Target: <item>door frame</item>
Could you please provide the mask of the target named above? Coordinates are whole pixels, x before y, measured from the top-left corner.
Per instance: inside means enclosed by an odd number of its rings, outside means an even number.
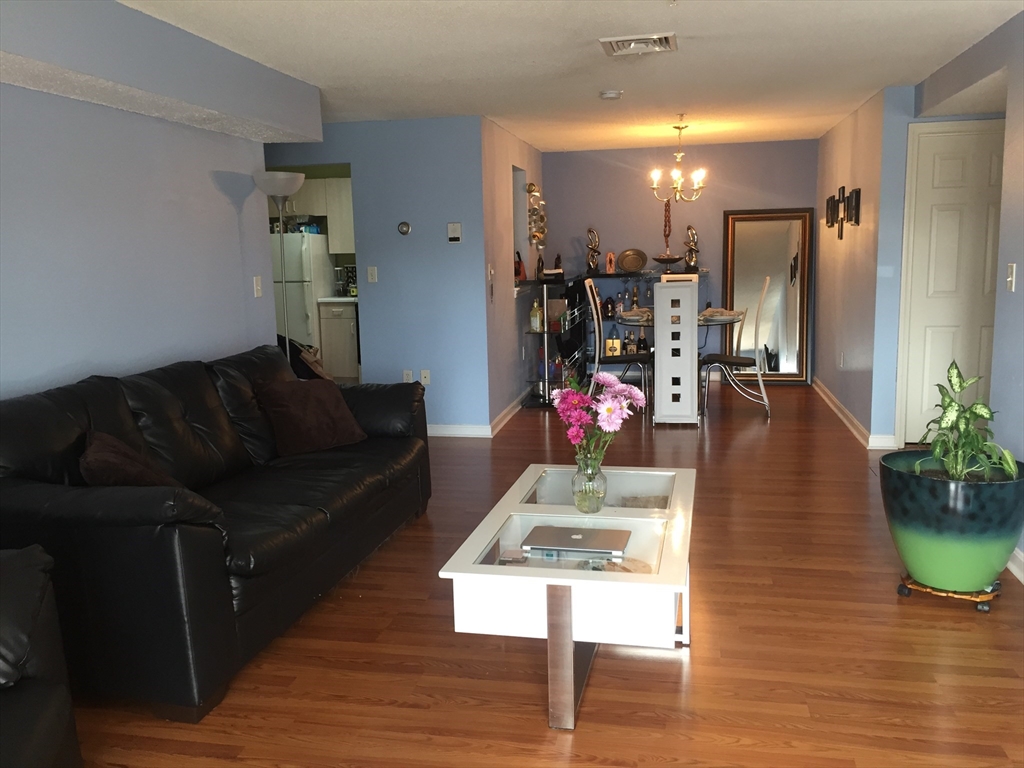
[[[916,122],[909,125],[904,219],[903,226],[903,247],[900,292],[900,307],[897,349],[897,368],[894,436],[897,448],[902,448],[906,443],[906,411],[910,323],[910,289],[913,272],[914,229],[916,201],[916,182],[919,160],[919,142],[923,135],[957,135],[977,133],[995,133],[992,129],[998,125],[1005,138],[1005,119],[986,119],[932,122]]]

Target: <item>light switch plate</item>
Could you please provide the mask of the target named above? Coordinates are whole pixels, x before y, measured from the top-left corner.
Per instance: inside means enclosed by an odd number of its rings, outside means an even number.
[[[377,283],[378,279],[377,268],[373,266],[367,268],[367,279],[369,283]]]
[[[1006,277],[1007,289],[1010,292],[1015,292],[1016,284],[1016,273],[1017,263],[1009,263],[1007,266],[1007,279]]]
[[[262,277],[258,275],[253,277],[253,283],[254,297],[258,298],[262,296]]]

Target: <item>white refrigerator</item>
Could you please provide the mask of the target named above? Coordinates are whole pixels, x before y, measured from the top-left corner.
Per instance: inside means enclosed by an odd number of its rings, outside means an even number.
[[[321,348],[317,299],[333,295],[334,283],[334,269],[328,253],[327,235],[294,233],[284,235],[284,258],[282,263],[280,248],[280,234],[271,234],[274,297],[278,334],[285,335],[283,294],[287,293],[288,317],[288,332],[293,341]]]

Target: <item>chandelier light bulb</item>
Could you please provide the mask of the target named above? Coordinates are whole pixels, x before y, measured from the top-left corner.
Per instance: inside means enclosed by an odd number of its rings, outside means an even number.
[[[690,175],[692,185],[688,194],[684,187],[683,159],[685,154],[682,148],[682,133],[688,126],[683,122],[685,115],[679,113],[679,123],[673,126],[677,133],[677,150],[674,154],[676,166],[670,173],[672,183],[668,196],[663,198],[659,193],[659,181],[662,175],[661,169],[657,169],[651,172],[652,189],[657,200],[666,203],[671,201],[680,202],[694,202],[700,195],[705,186],[707,171],[703,168],[696,169]]]

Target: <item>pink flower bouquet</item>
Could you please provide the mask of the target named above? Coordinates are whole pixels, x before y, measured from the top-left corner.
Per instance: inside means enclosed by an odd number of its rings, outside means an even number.
[[[556,390],[551,395],[560,420],[567,425],[566,435],[576,450],[576,459],[579,469],[573,480],[573,493],[575,505],[580,511],[590,513],[600,511],[606,494],[606,481],[600,467],[607,449],[625,421],[632,413],[630,406],[642,408],[646,405],[645,396],[637,387],[620,382],[618,378],[608,373],[597,373],[593,378],[599,388],[594,398],[585,392],[573,378],[569,382],[569,388]]]
[[[631,404],[642,409],[646,404],[645,396],[637,387],[620,382],[615,376],[607,373],[597,373],[593,378],[600,388],[593,398],[583,391],[575,380],[570,380],[569,388],[556,390],[551,395],[560,419],[568,426],[566,434],[571,444],[575,446],[577,455],[602,461],[606,451],[625,420],[633,413],[630,409]]]

